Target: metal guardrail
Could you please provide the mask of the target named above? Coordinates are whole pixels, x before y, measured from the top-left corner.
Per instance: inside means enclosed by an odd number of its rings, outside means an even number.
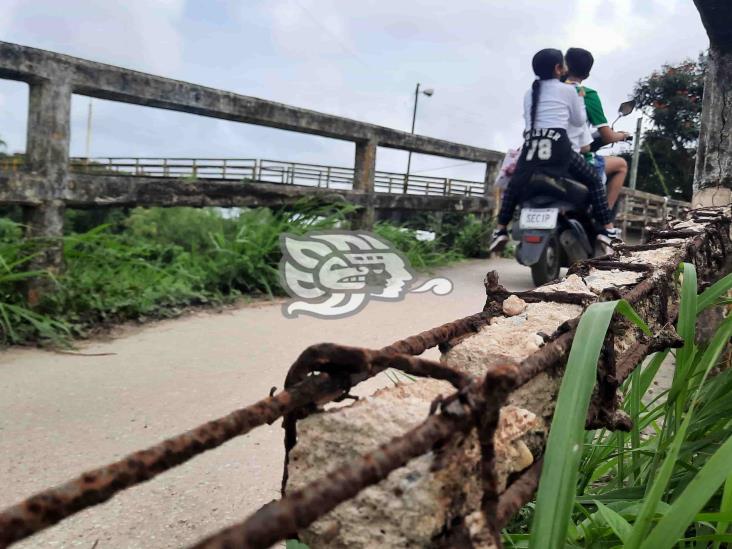
[[[77,157],[70,159],[71,170],[78,173],[121,175],[204,180],[255,181],[288,185],[308,186],[338,190],[349,190],[353,189],[354,169],[343,167],[262,159],[232,158],[97,157],[93,158]],[[426,196],[450,196],[483,197],[485,192],[485,184],[477,181],[410,174],[408,178],[402,173],[378,171],[374,175],[374,190],[380,193],[404,194],[406,185],[406,194]],[[620,194],[620,203],[616,220],[625,230],[639,230],[644,232],[646,226],[657,226],[663,224],[669,216],[678,218],[683,211],[691,207],[689,202],[670,198],[624,187]],[[0,169],[11,172],[18,172],[23,168],[24,160],[22,156],[0,158]]]
[[[93,174],[113,173],[118,175],[213,180],[245,180],[343,190],[352,190],[356,170],[352,168],[262,159],[212,158],[166,158],[101,157],[97,158],[74,158],[70,160],[72,171]],[[408,178],[405,174],[392,172],[376,171],[374,175],[374,188],[375,192],[435,196],[457,196],[480,197],[484,195],[484,183],[474,181],[410,174]]]
[[[616,223],[622,226],[625,233],[629,230],[640,230],[644,236],[647,226],[659,226],[665,223],[669,216],[680,218],[684,210],[691,208],[691,203],[624,187],[621,191],[618,212]]]
[[[343,167],[262,159],[214,158],[173,158],[100,157],[96,158],[71,158],[72,171],[87,173],[111,173],[136,176],[225,180],[245,180],[343,190],[349,190],[353,188],[354,169]],[[377,171],[374,177],[374,191],[397,194],[410,194],[436,196],[484,196],[485,184],[477,181],[410,174],[408,178],[404,173]],[[662,224],[669,214],[677,218],[684,208],[690,208],[690,203],[624,187],[621,191],[621,203],[617,218],[618,222],[629,228]]]

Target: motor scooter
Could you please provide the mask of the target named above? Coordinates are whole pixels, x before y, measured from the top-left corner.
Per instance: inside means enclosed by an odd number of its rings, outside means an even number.
[[[596,238],[601,229],[591,215],[588,190],[585,185],[567,178],[555,178],[536,172],[531,178],[519,202],[518,222],[514,222],[512,228],[512,238],[517,241],[516,258],[520,264],[530,267],[534,284],[538,286],[558,278],[561,267],[569,267],[572,263],[612,252],[599,245]],[[620,117],[629,115],[635,108],[635,101],[627,101],[620,105],[618,118],[613,122],[613,126]],[[601,147],[602,143],[596,139],[591,146],[595,151]]]

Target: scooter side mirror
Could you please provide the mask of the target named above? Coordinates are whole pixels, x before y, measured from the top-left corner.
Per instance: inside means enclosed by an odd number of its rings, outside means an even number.
[[[626,116],[630,114],[635,108],[636,103],[634,99],[621,103],[619,107],[618,112],[620,116]]]

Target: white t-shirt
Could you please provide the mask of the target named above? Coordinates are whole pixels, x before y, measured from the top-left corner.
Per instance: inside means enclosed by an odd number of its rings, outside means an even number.
[[[584,124],[585,125],[577,126],[571,125],[567,131],[568,137],[571,143],[573,150],[579,152],[583,146],[590,145],[593,141],[592,134],[588,125]]]
[[[537,105],[534,128],[561,128],[567,130],[572,126],[586,126],[587,122],[585,106],[582,98],[578,95],[574,85],[564,83],[557,79],[540,80],[539,100]],[[532,89],[529,89],[524,98],[524,109],[525,127],[528,131],[531,127]]]

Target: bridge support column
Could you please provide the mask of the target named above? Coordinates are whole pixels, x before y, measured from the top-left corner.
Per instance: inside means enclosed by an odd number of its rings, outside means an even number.
[[[70,126],[71,86],[66,82],[44,80],[30,83],[29,108],[26,153],[27,170],[43,177],[44,183],[39,191],[40,205],[25,208],[26,237],[38,243],[39,255],[34,259],[31,268],[45,270],[55,275],[61,271],[63,263],[62,241],[64,221],[64,205],[63,200],[68,184],[68,171]],[[55,285],[51,278],[45,277],[29,281],[26,288],[29,305],[36,305],[45,293],[53,291]]]
[[[355,214],[352,219],[352,228],[359,229],[372,230],[375,218],[374,197],[374,183],[377,148],[377,142],[373,140],[356,142],[353,189],[364,193],[365,197],[365,202],[364,207]]]
[[[492,208],[493,212],[492,213],[493,217],[497,217],[499,202],[499,197],[498,190],[495,188],[494,183],[500,168],[498,161],[490,161],[486,163],[486,169],[484,179],[484,197],[488,200],[492,200],[493,204]]]

